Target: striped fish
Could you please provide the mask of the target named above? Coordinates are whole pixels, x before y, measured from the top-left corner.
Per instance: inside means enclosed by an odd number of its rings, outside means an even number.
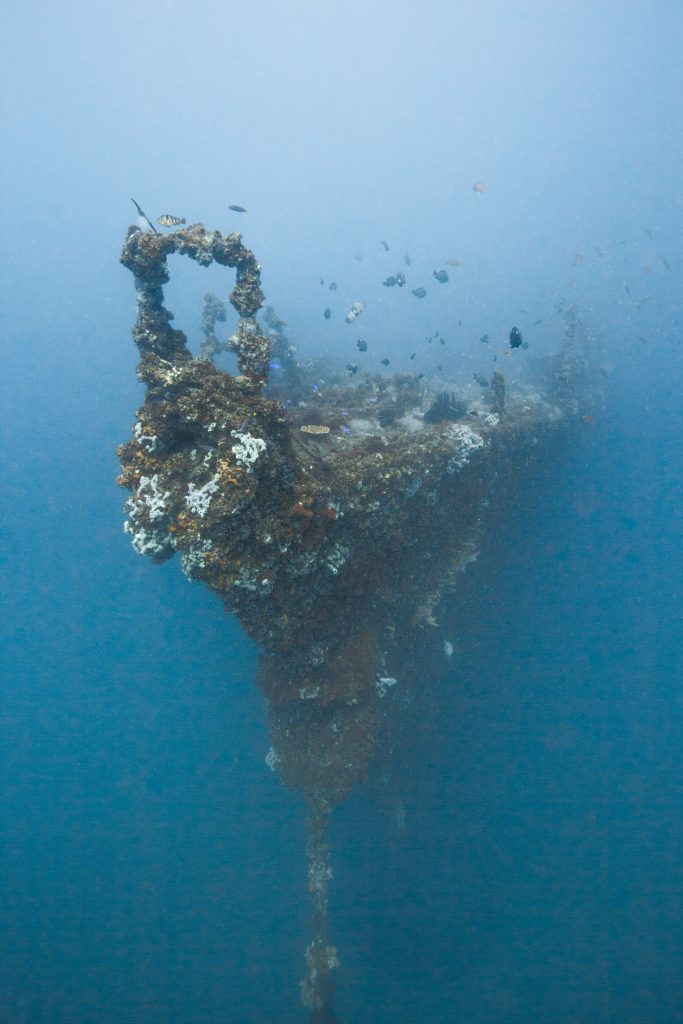
[[[174,227],[186,223],[186,219],[168,214],[162,214],[157,220],[158,223],[165,227]]]

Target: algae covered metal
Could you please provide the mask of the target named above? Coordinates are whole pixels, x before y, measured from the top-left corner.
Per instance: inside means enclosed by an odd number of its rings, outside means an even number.
[[[349,376],[343,365],[326,375],[311,402],[310,369],[299,365],[284,335],[284,322],[267,309],[264,330],[255,317],[263,303],[259,265],[238,234],[223,235],[197,224],[162,234],[130,228],[120,260],[134,274],[139,314],[132,333],[141,355],[137,372],[147,391],[128,442],[120,446],[121,483],[129,492],[125,527],[136,551],[160,563],[178,554],[184,573],[214,591],[261,649],[256,682],[264,695],[272,745],[266,760],[286,784],[302,791],[308,802],[308,877],[315,918],[300,993],[315,1022],[333,1022],[331,972],[340,961],[327,933],[327,889],[331,871],[326,825],[331,811],[366,775],[371,760],[391,745],[392,718],[412,687],[423,683],[421,645],[437,606],[477,554],[497,490],[511,486],[504,468],[552,450],[583,410],[577,384],[584,367],[573,338],[548,368],[550,389],[510,393],[501,374],[496,375],[487,400],[468,401],[450,393],[432,394],[417,374]],[[163,286],[169,279],[167,256],[182,253],[205,267],[214,262],[235,270],[236,280],[229,299],[239,318],[235,334],[224,342],[215,337],[216,324],[225,320],[226,306],[213,295],[206,298],[203,351],[195,358],[163,303]],[[213,365],[212,356],[227,347],[236,353],[240,373],[233,376]],[[269,382],[274,348],[284,372]]]

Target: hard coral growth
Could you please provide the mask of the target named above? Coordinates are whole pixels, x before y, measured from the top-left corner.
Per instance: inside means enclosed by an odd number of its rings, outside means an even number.
[[[487,390],[493,409],[450,393],[430,394],[418,375],[354,376],[327,367],[322,387],[297,360],[272,309],[267,309],[268,339],[254,317],[262,302],[259,265],[236,233],[225,238],[196,224],[164,235],[130,230],[121,260],[134,273],[139,311],[133,334],[141,355],[138,373],[148,388],[129,441],[120,447],[121,484],[129,490],[126,525],[136,551],[160,562],[179,552],[185,573],[214,591],[261,648],[257,682],[267,700],[272,746],[266,761],[286,783],[303,791],[309,802],[309,880],[317,914],[314,939],[307,949],[302,995],[315,1020],[332,1020],[330,972],[338,962],[325,930],[330,857],[325,838],[328,813],[365,776],[371,759],[379,753],[392,711],[425,676],[424,638],[438,627],[438,606],[474,559],[498,497],[519,484],[517,466],[530,467],[555,441],[582,405],[573,381],[580,363],[576,323],[570,324],[568,348],[548,369],[553,391],[543,396],[529,389],[520,397],[510,393],[501,374],[495,373]],[[184,335],[170,326],[173,316],[163,305],[163,286],[169,279],[167,256],[175,251],[206,265],[215,262],[236,269],[237,282],[229,299],[241,318],[229,345],[237,352],[240,375],[232,378],[209,361],[220,348],[214,329],[225,313],[223,301],[212,296],[205,306],[203,356],[193,360]],[[271,338],[276,346],[281,374],[275,384],[268,383]]]
[[[189,256],[203,267],[215,262],[236,269],[236,283],[229,299],[241,319],[232,346],[237,353],[240,370],[258,378],[267,376],[270,347],[268,339],[261,335],[253,317],[263,303],[263,294],[260,287],[260,267],[253,255],[242,243],[240,234],[234,233],[224,237],[217,231],[208,231],[199,223],[163,235],[131,228],[124,245],[120,261],[134,274],[138,301],[138,318],[132,334],[141,353],[149,352],[174,364],[191,359],[184,334],[169,327],[174,315],[163,307],[163,286],[169,279],[167,256],[173,253]]]

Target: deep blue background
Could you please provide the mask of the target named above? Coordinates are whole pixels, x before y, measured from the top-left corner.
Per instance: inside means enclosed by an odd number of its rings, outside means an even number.
[[[405,745],[335,817],[332,928],[342,962],[337,981],[341,1024],[679,1024],[683,1019],[683,690],[682,686],[683,348],[681,344],[681,9],[677,3],[502,2],[485,5],[359,3],[252,4],[247,12],[211,3],[89,4],[73,0],[61,6],[32,1],[4,12],[2,29],[1,470],[0,1022],[10,1024],[294,1024],[305,1019],[296,991],[307,939],[303,807],[263,764],[268,743],[260,697],[251,683],[257,652],[215,600],[184,578],[174,562],[158,569],[134,553],[125,534],[114,447],[126,438],[141,391],[134,378],[132,281],[116,261],[135,195],[155,216],[167,209],[224,229],[240,226],[264,267],[264,286],[304,353],[333,351],[346,361],[356,349],[339,316],[346,301],[368,299],[363,330],[399,366],[416,347],[433,373],[424,336],[439,327],[449,335],[447,382],[463,367],[490,370],[491,353],[477,342],[486,330],[499,342],[517,321],[536,352],[556,345],[563,328],[553,303],[576,301],[604,373],[604,398],[570,452],[520,486],[515,506],[490,534],[441,629],[455,645],[449,675],[416,702]],[[466,261],[449,286],[420,303],[380,287],[409,248],[415,285],[453,255]],[[193,266],[173,279],[172,304],[195,339],[205,282]],[[319,276],[339,279],[339,308],[326,326]],[[243,202],[251,213],[237,225],[225,215],[229,202]],[[484,197],[470,190],[479,177],[490,186]]]

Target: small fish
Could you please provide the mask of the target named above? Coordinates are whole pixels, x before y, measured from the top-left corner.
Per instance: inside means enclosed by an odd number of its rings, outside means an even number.
[[[412,292],[413,295],[420,299],[424,298],[427,294],[426,288],[422,287],[418,287],[417,289],[413,289]]]
[[[354,363],[348,363],[346,367],[347,370],[351,376],[355,375],[358,369],[358,364]]]
[[[358,261],[356,262],[361,262],[363,261],[363,257],[362,254],[357,254],[354,256],[354,260]]]
[[[481,181],[475,181],[472,187],[474,192],[480,194],[485,194],[488,190],[485,184]]]
[[[511,348],[519,348],[522,344],[522,337],[521,333],[517,327],[513,327],[509,333],[509,343]]]
[[[366,304],[363,302],[355,302],[347,312],[345,318],[346,323],[351,324],[359,317],[366,308]]]
[[[411,259],[410,255],[407,251],[404,255],[404,262],[406,266],[410,266],[411,264]]]
[[[324,310],[324,314],[323,314],[325,319],[328,320],[331,318],[331,311],[330,307],[328,307]]]
[[[366,352],[368,348],[368,345],[366,341],[362,339],[357,339],[357,347],[360,352]]]
[[[400,272],[396,274],[396,285],[400,288],[404,287],[406,281],[404,273]]]
[[[442,269],[438,271],[433,271],[433,277],[440,283],[448,283],[449,279],[448,273]]]
[[[381,244],[383,247],[384,251],[390,251],[390,248],[387,242],[388,241],[383,240],[382,239]]]
[[[409,360],[414,360],[416,355],[416,353],[412,353],[409,358],[411,359]]]
[[[445,345],[446,341],[446,339],[440,336],[439,341],[441,345]]]
[[[186,217],[179,217],[168,214],[164,214],[157,218],[157,223],[158,223],[165,227],[172,227],[186,223]]]
[[[389,276],[382,282],[383,286],[388,287],[394,287],[397,283],[397,278],[394,276]]]
[[[445,264],[456,268],[464,265],[463,261],[458,258],[453,258],[445,260]]]
[[[390,364],[390,360],[388,358],[384,358],[380,360],[380,362],[383,366],[387,366]]]
[[[534,323],[535,326],[541,324],[542,322],[542,318],[538,318]]]
[[[228,209],[234,212],[241,213],[245,213],[247,212],[246,208],[236,204],[232,204],[228,206]]]
[[[328,286],[328,290],[332,291],[336,291],[337,290],[337,286],[336,282],[332,281]]]
[[[324,286],[324,280],[321,276],[320,281],[320,285],[323,286]]]

